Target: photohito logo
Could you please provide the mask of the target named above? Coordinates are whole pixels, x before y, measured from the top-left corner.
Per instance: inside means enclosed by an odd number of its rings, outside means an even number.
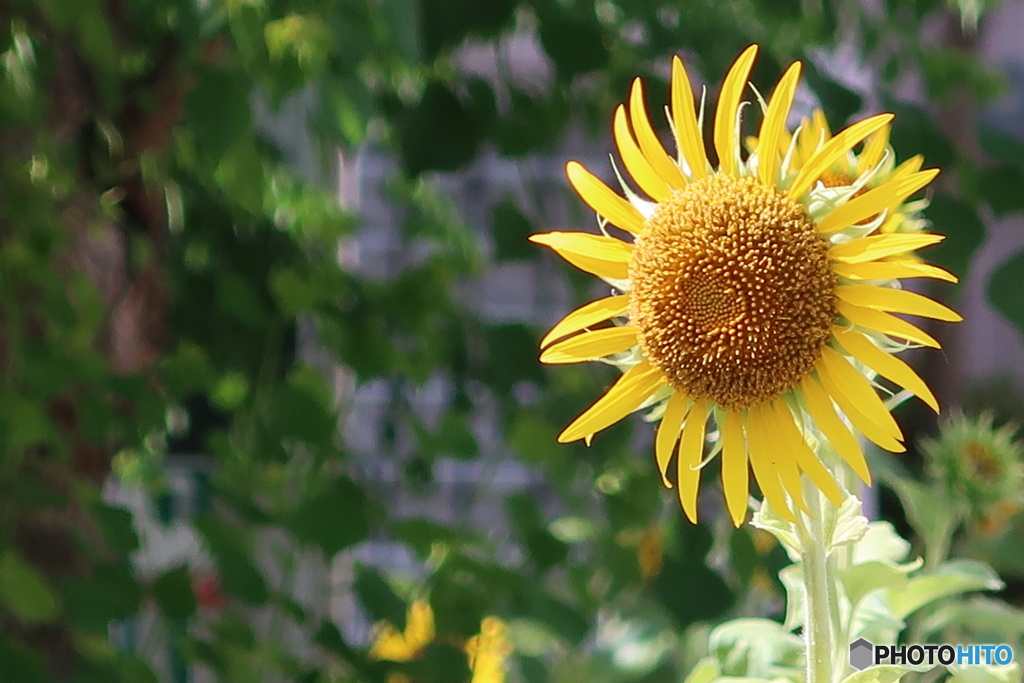
[[[944,644],[875,645],[863,637],[850,644],[850,654],[849,659],[851,666],[858,670],[863,670],[871,666],[881,664],[918,666],[923,664],[949,666],[955,664],[959,666],[986,665],[1006,665],[1013,661],[1014,655],[1012,648],[1005,644],[960,645]]]

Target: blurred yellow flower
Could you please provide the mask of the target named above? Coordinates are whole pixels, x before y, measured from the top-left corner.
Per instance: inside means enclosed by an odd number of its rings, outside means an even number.
[[[796,141],[783,152],[786,124],[802,67],[798,61],[787,69],[766,106],[755,152],[743,159],[739,142],[741,101],[758,47],[750,46],[735,62],[721,87],[712,133],[719,166],[709,162],[689,80],[680,58],[673,61],[670,121],[680,153],[674,158],[667,154],[650,124],[639,78],[634,82],[628,102],[614,112],[614,138],[624,166],[646,198],[620,180],[625,198],[574,161],[565,168],[571,185],[597,214],[601,234],[554,232],[531,236],[577,267],[606,281],[616,292],[566,315],[542,340],[541,362],[556,364],[598,360],[616,366],[624,373],[605,394],[560,434],[559,442],[585,440],[637,410],[650,409],[649,419],[661,419],[656,438],[656,460],[666,487],[676,486],[680,503],[689,520],[697,521],[697,498],[706,438],[715,444],[709,458],[720,454],[724,498],[733,523],[739,527],[747,515],[750,467],[766,500],[786,518],[795,519],[793,506],[806,510],[801,483],[804,474],[837,506],[844,495],[810,444],[826,440],[866,483],[871,477],[853,427],[885,450],[903,452],[902,433],[870,382],[875,372],[902,386],[938,410],[937,401],[918,374],[891,354],[911,344],[939,347],[934,339],[893,312],[957,322],[961,317],[941,304],[900,287],[898,279],[920,277],[956,280],[946,271],[923,263],[888,261],[942,240],[935,234],[880,234],[890,211],[932,181],[938,170],[907,172],[860,193],[878,164],[860,170],[852,185],[829,188],[822,178],[855,147],[891,124],[891,113],[868,118],[813,146],[794,164]]]
[[[398,662],[410,662],[420,657],[423,651],[436,637],[433,612],[427,600],[416,600],[407,609],[406,629],[401,634],[390,622],[382,621],[375,625],[370,659]],[[471,683],[504,683],[504,673],[505,661],[512,651],[506,624],[496,617],[486,617],[481,623],[480,633],[472,637],[464,647],[472,676]],[[388,678],[388,683],[408,683],[410,679],[402,673],[391,673]]]
[[[473,673],[471,683],[504,683],[505,677],[505,662],[512,652],[511,644],[508,638],[508,630],[506,624],[496,617],[487,617],[481,623],[480,633],[469,640],[466,645],[466,649],[469,659],[469,665]]]
[[[374,628],[373,644],[370,651],[370,657],[374,659],[398,662],[408,662],[416,658],[420,653],[435,637],[435,630],[433,613],[427,600],[415,600],[407,609],[406,627],[404,633],[400,633],[390,622],[378,622]]]

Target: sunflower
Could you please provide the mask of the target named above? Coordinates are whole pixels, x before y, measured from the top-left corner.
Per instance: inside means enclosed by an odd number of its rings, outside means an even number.
[[[900,278],[953,278],[944,270],[922,263],[888,261],[941,241],[935,234],[882,234],[878,230],[892,209],[933,180],[938,170],[914,171],[889,179],[864,192],[835,192],[822,178],[861,143],[891,124],[891,113],[869,117],[828,138],[795,164],[795,142],[783,151],[787,120],[800,74],[799,61],[788,67],[764,108],[756,151],[742,159],[740,140],[741,98],[758,49],[752,45],[739,56],[723,82],[715,112],[713,143],[719,162],[715,168],[708,158],[689,80],[681,59],[673,60],[670,117],[679,152],[671,158],[659,141],[647,115],[641,81],[634,81],[627,103],[617,108],[612,130],[625,169],[647,199],[621,180],[623,197],[574,161],[565,167],[572,187],[597,214],[601,233],[551,232],[531,236],[532,241],[549,247],[573,265],[606,281],[615,291],[568,314],[542,339],[541,362],[557,364],[600,360],[617,366],[624,372],[608,391],[559,435],[559,442],[585,440],[635,411],[649,407],[651,419],[660,419],[655,441],[656,461],[666,487],[676,487],[685,516],[696,523],[698,490],[703,464],[720,455],[722,486],[730,517],[737,527],[746,519],[750,470],[767,502],[786,518],[795,519],[794,509],[807,510],[801,487],[803,474],[836,506],[844,495],[813,446],[826,441],[865,483],[871,479],[856,431],[888,451],[903,452],[902,433],[870,381],[876,373],[903,387],[938,411],[938,403],[922,379],[892,352],[913,345],[939,347],[932,337],[894,312],[956,322],[961,317],[943,305],[900,287]],[[878,170],[879,161],[859,171],[855,183]],[[714,444],[709,456],[704,458],[705,440]]]
[[[863,149],[859,153],[849,150],[835,161],[819,178],[820,183],[838,198],[856,197],[887,182],[891,182],[918,172],[923,164],[923,156],[917,155],[897,165],[894,152],[889,144],[891,124],[887,124],[866,139]],[[791,151],[789,165],[791,170],[799,170],[820,148],[831,140],[832,136],[828,122],[822,110],[816,108],[810,116],[801,120],[796,134],[792,136],[785,130],[779,138],[779,153],[784,155]],[[920,213],[929,204],[924,198],[908,202],[896,202],[887,208],[886,218],[878,228],[878,233],[917,232],[923,230],[926,224]],[[758,137],[752,137],[746,141],[751,152],[757,149]],[[892,259],[919,261],[914,255]]]

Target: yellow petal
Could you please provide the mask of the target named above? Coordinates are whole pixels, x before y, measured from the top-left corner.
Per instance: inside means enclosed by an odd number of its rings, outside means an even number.
[[[881,280],[922,277],[938,279],[954,283],[958,282],[958,278],[944,269],[925,263],[906,261],[876,261],[872,262],[852,264],[837,262],[833,264],[832,269],[837,274],[852,280]]]
[[[871,476],[866,461],[857,439],[836,413],[829,396],[813,377],[806,375],[801,382],[801,390],[808,412],[820,430],[843,459],[866,484],[871,485]]]
[[[644,219],[637,209],[624,198],[611,189],[577,162],[571,161],[566,166],[566,172],[570,183],[582,199],[595,211],[616,226],[633,234],[639,234],[643,231]]]
[[[599,277],[611,279],[628,279],[628,264],[632,251],[632,245],[612,237],[579,232],[549,232],[530,236],[530,241],[549,247],[571,264]]]
[[[813,128],[816,133],[816,137],[823,134],[823,140],[829,140],[832,136],[828,122],[823,110],[819,108],[817,108],[812,111],[812,116]]]
[[[623,374],[604,395],[566,428],[558,437],[560,444],[584,438],[610,426],[638,408],[666,381],[660,370],[643,361]]]
[[[373,643],[369,655],[370,659],[397,662],[411,661],[417,654],[419,649],[411,646],[403,635],[397,631],[393,625],[387,622],[381,622],[375,625],[373,632]]]
[[[620,105],[616,109],[613,126],[615,142],[620,155],[627,170],[643,191],[657,201],[664,201],[672,192],[668,185],[654,170],[638,146],[629,129],[624,106]]]
[[[583,362],[602,358],[628,350],[637,344],[637,329],[632,327],[622,326],[588,331],[555,344],[543,351],[539,360],[547,364],[566,364]]]
[[[677,493],[682,507],[688,519],[693,523],[697,523],[698,519],[697,499],[701,472],[699,466],[703,458],[707,413],[707,405],[704,399],[699,399],[690,407],[683,429],[683,433],[679,446],[679,455],[677,461]]]
[[[860,332],[833,327],[833,334],[844,349],[860,362],[876,371],[880,375],[903,387],[918,397],[927,404],[938,414],[940,405],[926,384],[908,364],[881,349]]]
[[[957,322],[962,320],[961,316],[945,306],[912,291],[869,285],[843,285],[835,288],[837,297],[850,304],[883,311],[926,317],[951,322]]]
[[[859,196],[852,199],[827,215],[817,226],[818,231],[824,233],[839,230],[876,216],[884,210],[893,208],[929,183],[938,173],[938,169],[930,169],[907,177],[895,182],[888,182]]]
[[[540,344],[542,349],[553,341],[591,326],[605,321],[622,314],[629,308],[629,296],[625,294],[601,299],[585,305],[568,314],[552,328],[542,340]]]
[[[863,413],[888,433],[892,438],[902,441],[903,436],[897,424],[883,402],[867,379],[841,354],[827,345],[822,350],[822,357],[819,363],[819,371],[823,370],[840,392],[845,396]]]
[[[917,344],[937,349],[942,347],[935,339],[914,325],[887,313],[871,309],[848,304],[840,300],[836,303],[838,313],[854,324],[881,333]]]
[[[876,133],[869,138],[862,151],[857,158],[857,166],[856,173],[858,177],[878,164],[882,159],[885,151],[888,146],[891,128],[891,125],[886,125]]]
[[[924,158],[922,155],[916,155],[897,166],[889,177],[889,180],[897,179],[918,172],[923,164]]]
[[[435,636],[434,616],[427,600],[416,600],[408,607],[405,634],[406,640],[417,649],[421,649],[431,642]]]
[[[739,413],[728,411],[721,431],[723,440],[721,475],[726,504],[735,528],[741,526],[746,516],[748,505],[748,468],[746,446],[743,431],[742,419]]]
[[[714,142],[721,170],[729,176],[738,176],[738,157],[737,122],[738,107],[757,53],[757,45],[751,45],[740,55],[732,66],[723,83],[719,96],[715,115],[714,132]]]
[[[893,118],[893,114],[880,114],[850,126],[832,138],[824,145],[803,165],[788,192],[788,196],[796,201],[804,195],[829,167],[865,138],[889,123]]]
[[[748,413],[748,437],[753,445],[755,435],[760,437],[761,444],[767,451],[783,487],[800,510],[808,511],[803,494],[802,478],[793,455],[778,437],[779,430],[775,425],[775,420],[770,404],[765,402],[751,408]]]
[[[801,70],[801,62],[793,62],[776,87],[769,104],[760,130],[759,141],[763,143],[762,151],[758,156],[758,177],[764,185],[774,186],[780,162],[779,155],[776,151],[792,105]]]
[[[669,397],[666,409],[658,428],[655,445],[657,464],[663,479],[663,484],[668,488],[672,488],[672,484],[668,477],[668,469],[673,451],[677,442],[680,438],[681,429],[688,406],[688,399],[677,390]]]
[[[857,403],[848,397],[832,378],[824,370],[820,363],[818,369],[818,377],[827,392],[854,426],[870,440],[886,450],[896,453],[905,451],[905,447],[898,441],[884,428],[860,410]]]
[[[666,183],[675,188],[682,188],[686,183],[681,171],[668,155],[655,133],[648,118],[643,97],[642,81],[638,78],[634,80],[630,95],[629,105],[631,122],[644,155],[652,167],[662,179]]]
[[[800,469],[804,472],[821,492],[837,507],[841,505],[843,500],[842,493],[833,477],[807,443],[803,435],[797,428],[792,413],[782,398],[771,401],[771,406],[781,441],[791,453]]]
[[[860,263],[897,255],[913,251],[942,241],[945,237],[941,235],[917,233],[919,234],[890,234],[876,235],[855,239],[849,242],[831,247],[829,256],[833,259],[849,263]]]
[[[672,70],[672,89],[671,93],[672,113],[675,131],[682,156],[688,166],[694,179],[704,178],[707,173],[707,158],[702,135],[698,125],[693,94],[682,60],[674,56]]]
[[[816,128],[813,122],[805,118],[801,120],[797,144],[796,157],[797,162],[794,167],[800,169],[829,138],[826,132]]]
[[[761,424],[755,416],[759,407],[755,407],[749,410],[747,417],[747,440],[749,447],[749,457],[755,478],[766,501],[784,518],[795,523],[797,518],[793,513],[780,480],[774,454],[767,445],[768,433],[761,428]]]

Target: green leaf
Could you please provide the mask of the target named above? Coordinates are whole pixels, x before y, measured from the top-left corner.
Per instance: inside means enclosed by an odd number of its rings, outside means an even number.
[[[905,626],[905,622],[893,615],[886,599],[886,591],[869,592],[861,601],[854,613],[851,622],[850,637],[851,641],[862,637],[873,643],[894,643]]]
[[[280,310],[289,317],[294,316],[312,309],[321,297],[321,292],[317,284],[301,274],[294,268],[281,268],[272,272],[269,278],[269,284],[270,290]]]
[[[1014,255],[999,266],[995,271],[988,282],[987,291],[988,297],[994,307],[1024,334],[1024,297],[1019,295],[1020,283],[1024,281],[1024,250]]]
[[[536,229],[521,211],[511,197],[507,197],[493,207],[491,216],[492,224],[492,233],[495,243],[495,258],[498,262],[533,259],[537,258],[540,253],[536,246],[528,242],[528,238]]]
[[[479,123],[466,104],[444,83],[435,81],[428,84],[420,101],[399,118],[398,125],[400,140],[400,150],[403,166],[410,176],[417,176],[427,171],[454,171],[475,158],[482,136]]]
[[[196,600],[189,571],[186,566],[178,566],[163,573],[154,580],[150,588],[155,601],[166,617],[173,619],[185,619],[191,616],[196,610]]]
[[[935,573],[913,578],[903,590],[887,590],[887,601],[894,616],[904,618],[923,606],[943,598],[967,592],[981,590],[1001,590],[1005,585],[989,566],[973,560],[955,560],[943,564]]]
[[[893,564],[902,562],[907,556],[911,547],[910,543],[898,535],[890,522],[870,522],[863,538],[854,546],[853,561],[854,565],[866,562],[875,561]]]
[[[130,567],[125,564],[97,564],[92,567],[90,576],[83,578],[76,578],[66,581],[61,589],[67,611],[78,625],[97,630],[104,629],[110,621],[132,617],[137,614],[141,606],[142,592]]]
[[[88,504],[89,513],[94,523],[98,526],[109,549],[120,556],[127,556],[139,548],[139,539],[133,521],[132,513],[125,508],[109,505],[96,496]]]
[[[826,516],[825,528],[828,541],[826,548],[829,554],[838,548],[856,543],[863,539],[869,527],[867,518],[863,515],[860,499],[853,495],[849,495],[837,511],[834,506],[821,506],[823,510],[822,514]]]
[[[1001,165],[996,167],[984,169],[979,180],[979,188],[983,201],[989,205],[997,216],[1003,216],[1007,214],[1024,210],[1024,170],[1019,166]]]
[[[206,547],[216,562],[221,586],[227,594],[253,604],[264,604],[269,596],[265,581],[252,559],[246,536],[237,529],[226,525],[210,515],[202,515],[195,520],[194,525],[203,540]]]
[[[778,576],[786,591],[786,603],[785,620],[783,625],[786,630],[792,630],[803,625],[806,618],[806,591],[803,579],[803,565],[791,565],[784,568],[779,572]]]
[[[905,675],[913,671],[925,671],[935,667],[922,668],[918,666],[909,665],[905,666],[883,665],[878,665],[866,669],[862,671],[856,672],[846,677],[842,683],[894,683],[899,680]]]
[[[782,625],[766,619],[744,618],[729,621],[713,630],[709,639],[709,650],[725,676],[743,676],[769,678],[776,667],[789,667],[796,666],[803,652],[803,644],[800,638],[788,632]]]
[[[865,596],[875,590],[882,589],[889,589],[895,591],[903,590],[909,581],[907,574],[921,563],[913,563],[903,567],[879,561],[870,561],[851,566],[839,571],[839,575],[851,605],[855,608]]]
[[[907,479],[898,479],[893,484],[909,521],[914,530],[928,547],[944,547],[947,537],[953,532],[958,521],[955,503],[944,505],[936,505],[933,490],[920,483]]]
[[[929,616],[922,625],[922,631],[926,633],[941,633],[948,625],[954,625],[958,631],[971,635],[971,642],[998,642],[1003,639],[1019,639],[1024,636],[1024,610],[997,599],[978,597],[967,602],[954,601],[942,606]]]
[[[600,24],[592,16],[579,16],[575,17],[553,14],[542,19],[539,26],[539,34],[542,46],[555,64],[560,78],[569,79],[576,75],[600,69],[608,62],[610,56]]]
[[[1024,144],[1016,138],[988,125],[979,124],[977,131],[979,145],[985,153],[995,160],[1020,167],[1024,167]]]
[[[751,525],[772,534],[782,545],[791,559],[796,563],[801,555],[801,543],[793,523],[783,518],[765,501],[751,519]]]
[[[366,509],[367,501],[364,491],[351,480],[345,477],[338,477],[298,506],[288,527],[299,542],[314,545],[321,549],[328,560],[344,549],[364,540],[370,532]]]
[[[406,624],[406,615],[407,607],[405,601],[400,598],[378,571],[362,564],[357,564],[354,569],[355,577],[353,583],[353,591],[371,618],[376,621],[382,620],[390,623],[400,631],[404,631]]]
[[[421,21],[419,0],[383,0],[380,6],[380,11],[397,52],[402,58],[411,63],[418,63],[422,52],[419,30]]]
[[[520,542],[524,545],[529,556],[543,573],[564,561],[568,553],[568,545],[558,539],[548,531],[533,497],[523,493],[517,493],[509,496],[506,501],[506,508]]]
[[[233,70],[201,67],[196,70],[197,83],[189,92],[184,104],[185,114],[184,120],[193,134],[196,147],[203,158],[216,162],[221,159],[241,136],[251,128],[250,96],[251,92],[251,80],[239,77]]]
[[[721,676],[721,672],[715,663],[711,658],[704,658],[698,662],[685,679],[683,683],[710,683]]]
[[[393,521],[390,525],[390,530],[393,537],[409,546],[420,558],[427,559],[436,544],[455,546],[463,541],[463,535],[449,527],[427,518],[407,518]]]
[[[39,623],[49,621],[56,616],[58,606],[57,599],[38,571],[29,565],[20,557],[11,551],[6,551],[0,557],[0,601],[20,620],[27,623]]]

